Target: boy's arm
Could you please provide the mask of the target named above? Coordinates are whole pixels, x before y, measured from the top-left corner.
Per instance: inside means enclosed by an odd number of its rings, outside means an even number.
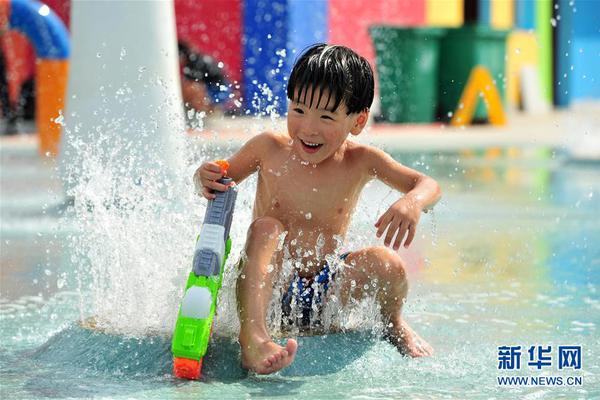
[[[375,225],[378,229],[376,236],[380,237],[387,228],[387,234],[384,242],[386,246],[390,245],[395,236],[393,248],[398,249],[406,234],[407,236],[403,246],[408,247],[414,238],[421,212],[430,209],[441,198],[441,189],[435,180],[417,171],[402,165],[386,153],[376,148],[368,148],[368,158],[369,174],[405,194],[402,198],[395,202],[378,220]]]
[[[263,133],[253,137],[244,144],[240,150],[233,155],[227,160],[229,164],[227,174],[234,182],[239,183],[259,168],[265,155],[272,149],[276,142],[274,134],[270,133]],[[211,161],[202,164],[196,171],[194,175],[194,182],[196,186],[196,190],[208,199],[212,199],[216,196],[211,192],[215,190],[222,191],[228,190],[226,186],[221,184],[216,181],[222,177],[222,172],[219,165]]]
[[[245,143],[239,151],[234,154],[228,159],[229,165],[228,174],[236,183],[240,183],[250,175],[258,170],[265,156],[273,147],[276,140],[273,133],[265,132],[253,137]]]

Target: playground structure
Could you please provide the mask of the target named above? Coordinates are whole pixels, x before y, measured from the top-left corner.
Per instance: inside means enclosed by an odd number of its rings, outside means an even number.
[[[65,95],[69,64],[70,44],[68,31],[59,17],[46,5],[34,0],[12,0],[0,2],[0,32],[3,26],[23,32],[34,46],[37,58],[36,77],[36,122],[39,139],[39,150],[41,154],[55,156],[58,152],[61,125],[55,122],[62,120],[60,113],[65,103]]]
[[[276,6],[270,2],[254,2],[247,0],[224,0],[215,8],[210,1],[175,0],[165,5],[177,23],[173,23],[176,37],[218,60],[232,83],[241,86],[244,109],[251,114],[285,113],[285,78],[299,51],[319,40],[350,46],[366,56],[374,66],[376,57],[369,27],[378,24],[411,28],[419,26],[454,29],[468,23],[508,32],[506,39],[506,63],[502,62],[500,76],[486,65],[500,93],[502,107],[506,110],[522,106],[526,109],[547,110],[551,105],[564,106],[580,98],[600,98],[600,82],[591,73],[598,65],[596,55],[600,38],[588,8],[589,2],[577,4],[577,13],[568,1],[558,0],[515,1],[511,0],[472,1],[452,0],[417,0],[409,2],[393,2],[384,0],[371,7],[363,7],[360,1],[331,0],[305,3],[294,0],[279,1]],[[46,31],[60,40],[38,42],[67,48],[59,57],[54,53],[48,57],[36,46],[36,53],[40,59],[36,75],[38,89],[37,106],[37,122],[41,154],[55,155],[58,151],[59,123],[64,122],[59,110],[63,108],[68,64],[68,36],[63,25],[70,26],[73,40],[78,41],[77,19],[74,15],[82,5],[68,0],[48,0],[49,7],[35,1],[13,0],[0,3],[0,24],[11,29],[21,29],[13,20],[17,8],[29,8],[30,18],[47,22],[21,23],[32,43]],[[96,49],[102,56],[95,63],[114,70],[129,61],[137,44],[132,42],[126,50],[127,56],[125,60],[110,57],[104,49]],[[454,105],[438,115],[437,120],[446,120],[459,113],[458,94]],[[459,85],[461,93],[465,88],[466,79],[477,65],[473,66]],[[119,23],[120,15],[116,12],[106,17]],[[481,120],[481,106],[474,113]],[[95,80],[80,83],[90,87]],[[468,7],[475,5],[475,16]],[[91,70],[95,65],[83,65]],[[112,83],[108,78],[102,83]]]
[[[497,89],[489,72],[483,66],[477,66],[472,71],[466,85],[460,98],[458,107],[450,122],[454,126],[463,126],[467,124],[472,120],[480,93],[487,108],[489,122],[493,125],[504,125],[506,122],[506,116],[502,106],[502,101]]]

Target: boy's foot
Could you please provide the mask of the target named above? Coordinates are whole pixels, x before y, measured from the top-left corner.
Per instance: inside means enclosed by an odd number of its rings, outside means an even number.
[[[270,374],[278,371],[286,367],[292,363],[295,357],[297,348],[297,341],[289,338],[285,347],[280,346],[274,342],[269,338],[264,339],[244,340],[240,337],[242,367],[251,370],[258,374]]]
[[[399,323],[393,323],[391,327],[389,327],[385,335],[386,339],[395,346],[396,346],[400,353],[412,357],[421,357],[432,356],[434,352],[432,347],[423,339],[408,325],[404,319],[400,319]]]

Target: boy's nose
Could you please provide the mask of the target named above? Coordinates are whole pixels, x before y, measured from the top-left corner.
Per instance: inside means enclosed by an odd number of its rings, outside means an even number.
[[[309,121],[308,121],[303,124],[301,131],[304,136],[309,137],[313,136],[314,137],[318,135],[319,133],[317,128],[315,124]]]

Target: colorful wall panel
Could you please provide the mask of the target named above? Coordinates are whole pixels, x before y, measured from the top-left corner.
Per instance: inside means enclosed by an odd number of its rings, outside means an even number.
[[[557,14],[561,17],[557,20],[554,35],[554,75],[553,80],[554,88],[554,104],[560,107],[568,106],[570,104],[572,95],[571,87],[571,79],[573,72],[570,68],[573,64],[575,56],[571,50],[572,40],[574,31],[573,26],[573,8],[569,3],[573,4],[572,0],[559,0],[554,2],[557,9]]]
[[[216,60],[223,62],[226,75],[233,80],[240,81],[242,77],[242,22],[243,4],[242,0],[205,0],[201,1],[191,0],[175,0],[175,6],[177,33],[178,39],[184,41],[202,52],[211,56]]]
[[[540,81],[544,98],[551,103],[553,102],[553,49],[552,26],[550,22],[552,18],[552,9],[553,7],[552,0],[537,0],[535,4],[536,6],[536,32],[538,36],[539,50],[539,65]]]
[[[525,66],[533,66],[539,70],[539,63],[538,44],[537,37],[535,33],[522,30],[515,30],[508,35],[507,42],[507,49],[506,53],[507,57],[506,70],[506,98],[508,103],[515,108],[518,107],[520,100],[520,75],[521,69]]]
[[[425,5],[425,21],[428,26],[452,27],[457,27],[463,25],[464,15],[464,4],[463,0],[426,0]]]
[[[493,27],[497,29],[509,29],[513,27],[514,23],[514,0],[479,0],[478,7],[478,18],[479,22]]]
[[[244,65],[244,102],[250,113],[268,115],[274,112],[281,114],[286,113],[287,101],[285,80],[299,52],[314,43],[327,41],[326,32],[322,25],[319,29],[313,29],[326,20],[327,5],[325,0],[289,0],[278,2],[267,0],[245,1],[244,12],[244,47],[243,51]]]
[[[329,31],[329,42],[344,45],[352,48],[369,60],[370,64],[375,65],[375,51],[368,30],[370,26],[377,24],[384,24],[408,26],[425,25],[425,0],[384,0],[373,2],[366,6],[363,0],[329,0],[329,17],[328,21]]]
[[[514,23],[514,0],[491,0],[490,7],[491,5],[491,26],[498,29],[509,29],[513,27]]]
[[[521,29],[530,30],[535,28],[535,4],[534,0],[515,0],[515,26]]]
[[[568,68],[570,76],[570,91],[574,99],[600,99],[600,1],[576,1],[573,6],[574,10],[572,17],[573,27],[572,45],[570,51],[570,55],[572,55],[572,63]]]

